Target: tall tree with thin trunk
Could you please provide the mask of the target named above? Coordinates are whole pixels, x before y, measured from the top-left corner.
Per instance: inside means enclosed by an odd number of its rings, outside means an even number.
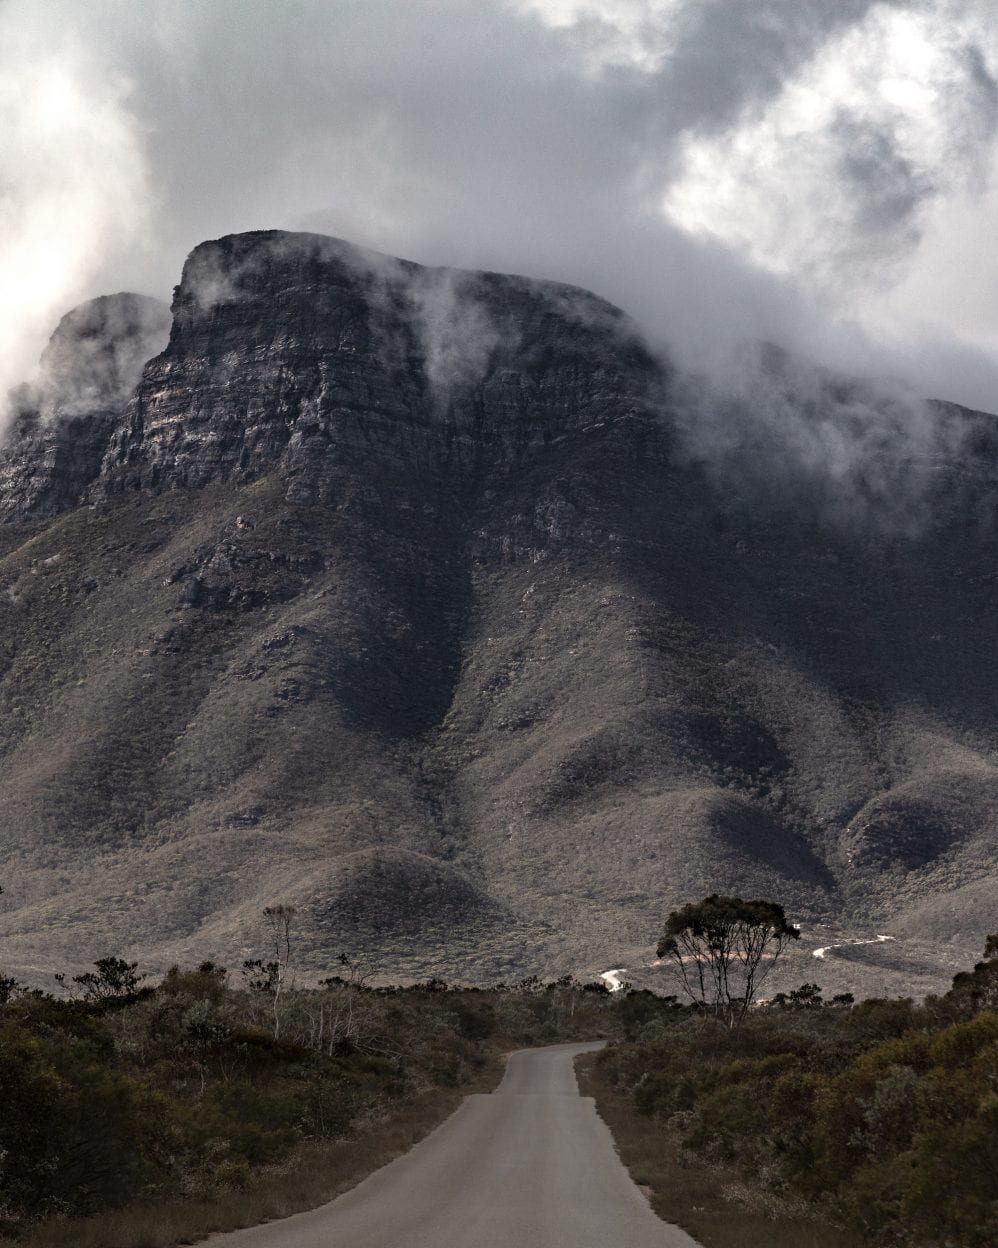
[[[292,925],[297,910],[291,905],[278,905],[264,908],[263,914],[269,928],[275,956],[276,970],[272,982],[273,1004],[273,1033],[276,1040],[280,1035],[280,1011],[284,989],[293,986],[292,952]]]
[[[658,949],[658,956],[674,964],[691,999],[733,1024],[741,1021],[755,997],[758,986],[790,941],[799,939],[799,929],[787,921],[783,908],[774,902],[759,900],[750,901],[715,894],[698,903],[690,903],[669,915]]]

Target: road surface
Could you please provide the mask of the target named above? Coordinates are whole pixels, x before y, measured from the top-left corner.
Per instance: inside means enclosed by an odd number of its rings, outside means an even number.
[[[813,950],[812,954],[813,958],[824,960],[827,953],[837,948],[850,947],[896,941],[895,937],[887,935],[878,935],[871,939],[852,939]]]
[[[697,1248],[696,1240],[657,1219],[617,1158],[609,1132],[596,1113],[592,1099],[579,1096],[571,1059],[599,1044],[576,1044],[521,1051],[511,1055],[503,1081],[492,1095],[469,1095],[459,1109],[440,1127],[405,1154],[326,1206],[276,1222],[211,1239],[212,1248]]]

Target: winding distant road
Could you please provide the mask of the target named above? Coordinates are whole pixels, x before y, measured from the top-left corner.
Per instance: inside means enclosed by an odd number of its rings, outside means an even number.
[[[882,943],[896,941],[895,937],[888,935],[877,935],[870,939],[851,939],[816,949],[812,951],[812,956],[817,959],[824,960],[829,952],[841,948]]]
[[[407,1153],[329,1204],[312,1211],[243,1231],[211,1238],[212,1248],[697,1248],[696,1240],[657,1218],[618,1160],[609,1132],[596,1113],[592,1099],[579,1097],[572,1061],[576,1054],[600,1047],[596,1044],[579,1044],[520,1051],[511,1055],[503,1081],[492,1095],[471,1095],[443,1125]]]

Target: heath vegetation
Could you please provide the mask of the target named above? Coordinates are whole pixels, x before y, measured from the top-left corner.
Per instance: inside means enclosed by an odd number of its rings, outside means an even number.
[[[605,1037],[607,1048],[581,1061],[582,1090],[594,1096],[636,1181],[647,1186],[661,1216],[686,1226],[706,1248],[846,1248],[850,1245],[987,1248],[998,1241],[998,936],[989,937],[983,961],[956,978],[949,993],[924,1000],[825,998],[814,982],[746,1006],[745,986],[757,986],[793,934],[779,905],[715,895],[669,914],[662,940],[663,956],[683,959],[690,1001],[565,978],[468,989],[433,979],[403,987],[376,986],[368,969],[343,954],[327,977],[305,983],[296,961],[295,910],[286,905],[267,907],[268,952],[231,972],[209,961],[150,982],[133,962],[106,956],[78,975],[58,975],[55,994],[0,975],[0,1244],[38,1248],[163,1248],[320,1204],[397,1155],[444,1118],[469,1091],[489,1090],[501,1077],[502,1055],[517,1047]]]
[[[516,1047],[608,1033],[611,998],[602,984],[531,981],[483,990],[450,988],[439,979],[403,988],[370,987],[363,972],[344,958],[334,974],[312,987],[295,986],[286,955],[286,912],[274,915],[280,956],[273,961],[251,960],[235,975],[209,962],[188,970],[173,968],[155,986],[146,983],[133,964],[117,958],[101,958],[88,973],[61,979],[61,997],[24,987],[7,975],[0,987],[0,1242],[116,1248],[168,1245],[319,1204],[403,1150],[443,1118],[468,1091],[485,1090],[499,1080],[502,1053]]]
[[[709,1248],[772,1248],[783,1243],[828,1248],[873,1244],[925,1248],[989,1248],[998,1241],[998,938],[993,936],[975,969],[957,976],[949,993],[917,1003],[904,999],[852,1002],[845,994],[826,1003],[817,984],[805,984],[749,1011],[738,1026],[703,1005],[664,1012],[640,993],[623,1003],[627,1039],[590,1059],[583,1085],[595,1096],[635,1177],[650,1186],[659,1213],[684,1225]],[[742,1206],[742,1216],[732,1220],[731,1203]]]

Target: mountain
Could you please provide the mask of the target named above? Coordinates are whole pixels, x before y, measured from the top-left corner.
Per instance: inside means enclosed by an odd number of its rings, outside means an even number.
[[[946,404],[920,405],[761,348],[739,397],[722,400],[651,353],[625,314],[583,290],[519,277],[429,269],[316,236],[261,231],[201,244],[188,259],[171,310],[126,294],[84,305],[59,325],[35,387],[22,390],[0,460],[0,907],[0,960],[29,975],[116,952],[153,967],[212,956],[232,965],[261,953],[263,907],[293,904],[302,965],[326,971],[343,949],[387,973],[477,978],[598,969],[648,955],[668,908],[716,890],[778,898],[806,928],[798,978],[814,978],[810,947],[890,933],[899,939],[847,952],[834,974],[911,990],[942,984],[994,928],[998,856],[998,711],[996,705],[998,426],[992,417]]]

